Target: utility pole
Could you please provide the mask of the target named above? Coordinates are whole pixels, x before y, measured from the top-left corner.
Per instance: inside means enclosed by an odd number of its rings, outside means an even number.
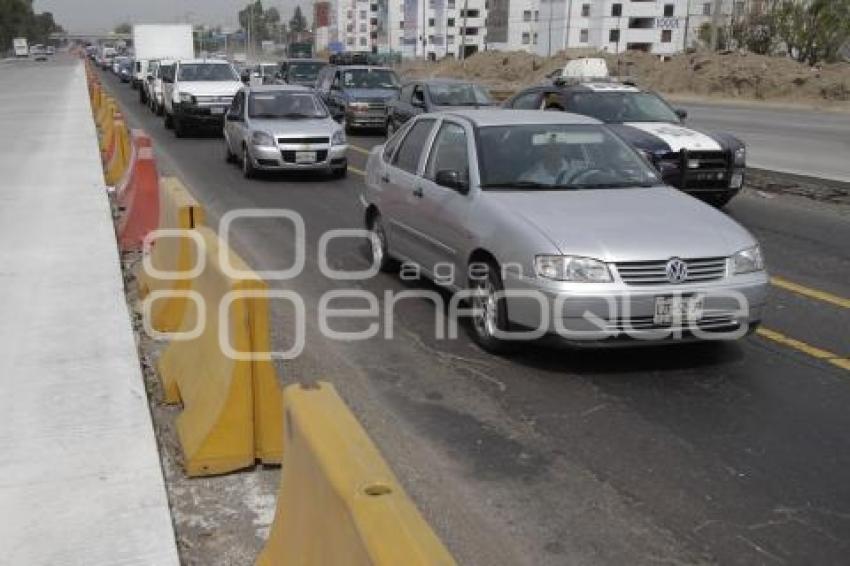
[[[461,59],[465,64],[466,40],[467,23],[468,11],[468,0],[464,0],[463,17],[463,26],[461,32]]]
[[[717,51],[719,46],[719,29],[721,18],[720,19],[722,8],[722,0],[714,0],[712,10],[711,43],[711,51]]]
[[[548,20],[547,45],[547,57],[551,57],[552,37],[553,10],[553,0],[544,0],[548,2],[549,10]]]

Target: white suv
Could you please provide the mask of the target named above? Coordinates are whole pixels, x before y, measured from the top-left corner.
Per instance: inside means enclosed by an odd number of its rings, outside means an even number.
[[[236,71],[231,64],[223,60],[184,60],[175,63],[167,73],[163,73],[163,98],[166,128],[173,128],[177,137],[183,137],[188,133],[190,128],[207,125],[214,127],[219,131],[223,129],[224,116],[232,101],[233,96],[243,86]]]

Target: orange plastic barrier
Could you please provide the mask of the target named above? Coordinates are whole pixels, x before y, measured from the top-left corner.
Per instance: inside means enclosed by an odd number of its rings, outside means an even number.
[[[141,250],[145,238],[150,231],[156,229],[159,219],[159,177],[151,147],[134,148],[133,158],[125,175],[116,191],[117,202],[121,212],[118,223],[117,233],[120,251]]]

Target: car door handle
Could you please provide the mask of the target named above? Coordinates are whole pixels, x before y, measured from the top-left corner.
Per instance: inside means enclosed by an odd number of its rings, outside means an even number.
[[[417,187],[417,188],[413,190],[413,195],[418,198],[423,198],[424,194],[424,192],[422,188],[421,187]]]

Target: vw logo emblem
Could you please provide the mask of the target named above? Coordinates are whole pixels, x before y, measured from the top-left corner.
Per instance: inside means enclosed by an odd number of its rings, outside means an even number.
[[[688,267],[686,262],[678,258],[671,258],[666,265],[666,275],[669,282],[676,284],[685,282],[688,277]]]

